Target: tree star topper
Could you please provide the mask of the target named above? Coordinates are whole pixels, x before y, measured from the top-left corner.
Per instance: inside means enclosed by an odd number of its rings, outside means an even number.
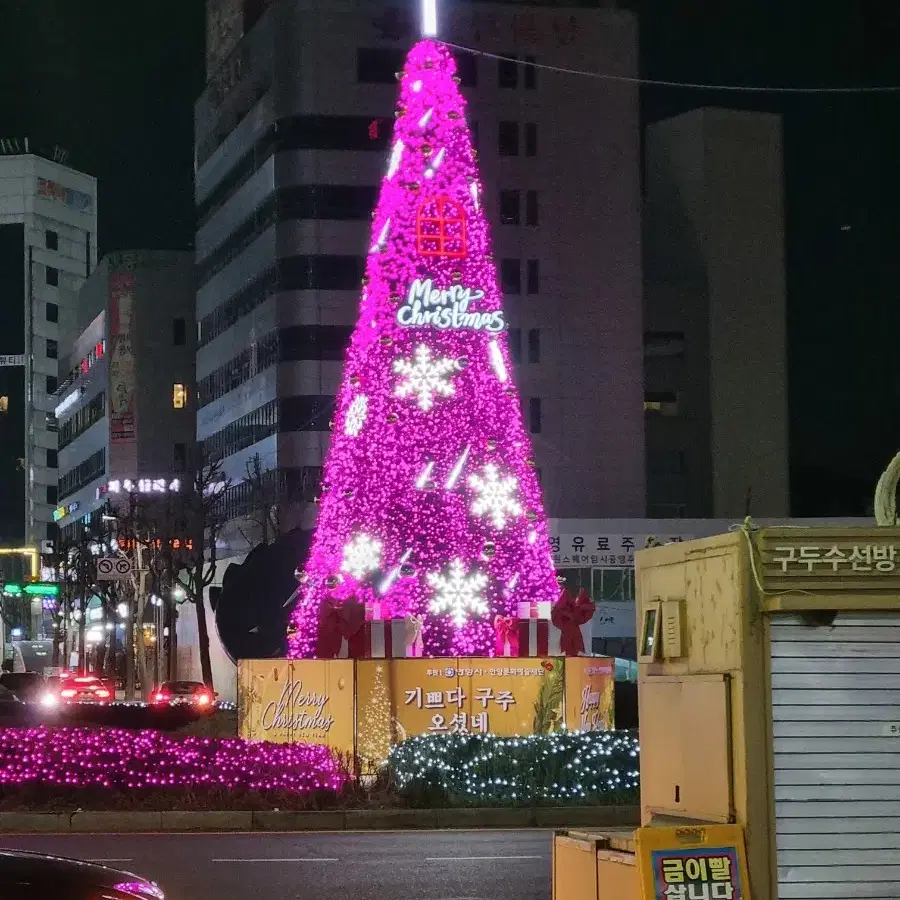
[[[415,394],[419,408],[427,412],[433,408],[435,396],[450,397],[455,391],[453,384],[448,376],[459,368],[456,361],[448,358],[432,359],[431,349],[423,344],[418,346],[414,352],[414,359],[397,359],[394,363],[394,372],[404,377],[395,390],[395,396],[402,398]]]
[[[435,614],[446,612],[450,613],[450,617],[457,628],[463,628],[466,624],[470,614],[483,615],[488,612],[488,606],[481,593],[487,585],[488,579],[483,573],[476,571],[467,576],[462,560],[456,558],[451,563],[447,574],[435,573],[428,573],[428,581],[435,591],[435,595],[430,604],[430,611]]]
[[[471,506],[473,514],[480,517],[487,515],[491,518],[493,526],[498,529],[502,529],[506,526],[508,518],[515,518],[522,514],[522,506],[515,497],[518,487],[516,479],[511,474],[501,478],[495,465],[490,463],[484,466],[483,475],[474,474],[469,477],[469,485],[477,495]]]

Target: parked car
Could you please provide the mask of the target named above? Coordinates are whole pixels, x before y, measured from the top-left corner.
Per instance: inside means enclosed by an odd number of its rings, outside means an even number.
[[[213,709],[215,699],[218,695],[210,688],[202,682],[188,681],[176,681],[162,683],[151,695],[151,705],[158,707],[166,707],[188,705],[203,710],[209,710]]]
[[[60,900],[94,900],[101,897],[105,900],[166,900],[163,891],[154,883],[134,874],[83,861],[17,850],[0,850],[0,896],[5,900],[33,900],[37,897],[56,898]]]
[[[39,703],[45,689],[45,682],[43,676],[36,672],[25,672],[17,673],[5,672],[0,675],[0,685],[8,689],[21,701],[25,703]]]
[[[0,718],[6,719],[16,717],[23,717],[26,709],[26,705],[7,688],[0,685]]]
[[[89,703],[109,703],[112,698],[112,693],[103,680],[94,675],[69,677],[62,682],[59,697],[62,703],[84,702]]]

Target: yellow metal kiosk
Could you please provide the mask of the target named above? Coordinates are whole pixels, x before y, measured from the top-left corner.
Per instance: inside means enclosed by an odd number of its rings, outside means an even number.
[[[900,898],[900,528],[753,528],[749,524],[726,535],[646,550],[637,554],[642,828],[635,832],[633,878],[622,888],[623,861],[632,847],[611,854],[608,836],[577,834],[582,847],[589,838],[596,841],[596,893],[554,893],[559,900],[607,896],[601,887],[608,876],[622,900],[733,898],[760,900],[848,900],[852,898]],[[554,859],[566,854],[567,836],[557,836]],[[726,857],[733,874],[729,885],[720,871]]]

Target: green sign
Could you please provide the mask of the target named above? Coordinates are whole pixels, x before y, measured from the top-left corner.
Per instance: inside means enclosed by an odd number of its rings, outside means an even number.
[[[18,583],[8,582],[3,587],[3,593],[12,596],[19,596],[23,594],[34,596],[48,596],[57,597],[59,594],[59,584],[42,582],[25,584],[24,586]]]

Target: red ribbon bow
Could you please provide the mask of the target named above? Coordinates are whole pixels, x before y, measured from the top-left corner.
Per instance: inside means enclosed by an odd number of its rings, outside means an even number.
[[[497,615],[494,620],[495,636],[495,656],[519,656],[519,642],[517,622],[514,618]],[[507,643],[509,647],[509,654],[505,653]]]
[[[560,630],[560,649],[565,656],[577,656],[585,651],[584,641],[579,627],[592,619],[595,605],[582,587],[577,597],[573,596],[567,588],[563,590],[558,601],[551,607],[551,623]]]
[[[354,596],[339,603],[331,598],[327,599],[320,610],[317,649],[317,658],[335,658],[340,654],[343,638],[348,641],[348,658],[355,658],[363,656],[365,648],[365,608]]]

